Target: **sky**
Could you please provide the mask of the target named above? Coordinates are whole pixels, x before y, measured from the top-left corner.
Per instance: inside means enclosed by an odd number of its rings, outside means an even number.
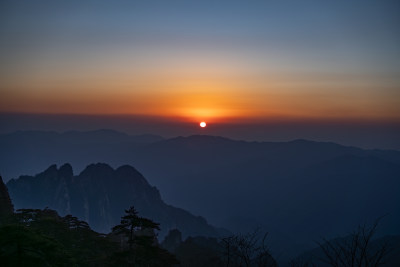
[[[54,1],[2,0],[0,6],[0,114],[12,114],[117,115],[161,118],[171,122],[193,122],[206,121],[212,124],[257,124],[288,121],[304,122],[382,123],[397,125],[400,121],[400,26],[400,2],[396,0],[298,1],[235,1],[148,0],[144,1]]]

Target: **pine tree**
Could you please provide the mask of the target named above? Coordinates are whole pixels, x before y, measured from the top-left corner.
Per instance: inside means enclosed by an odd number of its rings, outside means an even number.
[[[154,230],[160,230],[158,222],[156,223],[149,219],[138,216],[138,213],[133,206],[126,210],[125,211],[125,215],[122,217],[119,225],[113,227],[113,233],[119,235],[124,234],[128,239],[129,249],[124,249],[120,252],[114,254],[112,265],[125,266],[134,266],[139,267],[143,266],[160,267],[158,266],[167,267],[179,263],[174,256],[167,251],[159,247],[157,243],[157,239]]]
[[[134,245],[139,243],[146,242],[145,238],[146,239],[151,239],[147,241],[152,241],[153,236],[145,235],[146,230],[150,230],[152,234],[155,229],[159,230],[159,224],[154,222],[149,219],[138,216],[138,213],[132,205],[128,210],[125,210],[126,215],[122,217],[119,225],[115,226],[112,230],[117,234],[123,234],[127,236],[128,240],[129,248],[132,249]]]

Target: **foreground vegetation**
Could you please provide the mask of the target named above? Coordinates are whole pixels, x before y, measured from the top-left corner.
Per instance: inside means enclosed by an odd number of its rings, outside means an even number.
[[[178,262],[174,256],[158,245],[153,229],[158,227],[156,223],[144,218],[139,217],[132,207],[122,219],[121,224],[115,227],[114,231],[108,235],[103,235],[91,230],[87,223],[69,215],[61,217],[53,210],[46,209],[42,210],[22,209],[2,220],[2,225],[0,229],[0,258],[1,266],[171,266]]]
[[[158,224],[146,218],[140,217],[134,207],[130,207],[121,218],[121,223],[113,228],[110,234],[104,235],[91,230],[88,224],[70,215],[61,218],[54,210],[21,209],[0,219],[0,258],[1,266],[136,266],[140,267],[177,266],[197,267],[204,266],[215,267],[219,266],[236,267],[242,266],[275,267],[279,265],[271,255],[265,243],[267,234],[257,230],[247,234],[233,235],[222,238],[192,237],[182,240],[182,236],[179,230],[171,230],[163,242],[159,243],[155,231],[160,229]],[[319,245],[321,254],[319,258],[307,257],[302,257],[292,261],[290,265],[294,267],[319,266],[349,267],[353,266],[382,266],[388,250],[387,245],[375,246],[371,249],[371,241],[377,227],[378,221],[371,228],[359,227],[356,231],[346,238],[333,240],[324,240]]]

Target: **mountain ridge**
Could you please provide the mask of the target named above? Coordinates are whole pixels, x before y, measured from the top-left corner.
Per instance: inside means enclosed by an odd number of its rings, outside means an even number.
[[[16,208],[43,208],[48,207],[57,211],[62,215],[72,214],[89,223],[93,228],[102,232],[107,232],[118,223],[121,215],[125,209],[131,205],[135,205],[140,213],[160,223],[162,228],[161,236],[165,235],[169,229],[179,228],[185,236],[194,235],[218,236],[220,230],[210,226],[203,217],[193,215],[185,210],[168,205],[163,201],[157,188],[150,185],[140,172],[134,167],[127,165],[123,165],[115,169],[104,163],[89,164],[79,175],[74,176],[71,164],[64,164],[59,168],[54,164],[50,166],[44,171],[34,176],[21,176],[17,179],[10,180],[7,185],[11,197]]]
[[[308,141],[303,139],[286,142],[256,142],[238,141],[221,137],[197,135],[185,137],[180,137],[142,144],[138,146],[124,143],[120,144],[116,143],[110,146],[98,143],[94,146],[64,146],[64,150],[47,144],[45,139],[39,144],[27,142],[29,146],[11,147],[7,154],[0,152],[0,170],[11,168],[25,174],[30,167],[37,169],[41,165],[51,163],[70,162],[79,170],[84,163],[106,162],[114,168],[124,164],[132,165],[143,173],[147,180],[161,191],[166,202],[198,214],[204,215],[211,224],[224,226],[233,231],[248,231],[255,227],[261,226],[271,233],[271,240],[286,249],[289,244],[300,244],[304,247],[312,245],[312,239],[336,233],[344,233],[365,221],[369,221],[388,213],[390,214],[383,228],[384,234],[400,234],[396,226],[400,224],[400,168],[400,151],[390,150],[369,150],[327,142]],[[350,205],[343,205],[343,199],[351,199]]]
[[[282,150],[286,147],[296,147],[300,149],[305,146],[313,147],[318,146],[333,150],[348,150],[350,154],[359,153],[374,154],[395,162],[400,162],[400,151],[396,150],[376,149],[366,149],[338,144],[333,142],[324,142],[301,139],[279,142],[235,140],[226,137],[207,135],[200,135],[180,136],[166,139],[160,136],[151,134],[131,135],[122,132],[106,129],[90,131],[68,131],[60,133],[53,131],[17,131],[12,133],[0,134],[0,160],[0,171],[5,182],[22,174],[37,173],[45,168],[53,162],[60,164],[64,162],[71,162],[77,169],[82,170],[89,164],[93,162],[106,162],[114,167],[124,164],[133,164],[134,154],[141,153],[145,150],[157,149],[161,147],[176,144],[182,145],[184,143],[204,149],[213,145],[220,147],[234,145],[231,149],[254,148],[269,150],[276,149]],[[22,163],[17,170],[14,166],[16,161],[20,161],[22,155]],[[29,156],[25,160],[24,155]],[[250,153],[255,152],[251,149]]]

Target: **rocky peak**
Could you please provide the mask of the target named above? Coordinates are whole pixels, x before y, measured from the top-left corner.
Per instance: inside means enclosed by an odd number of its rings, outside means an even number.
[[[85,220],[94,230],[105,233],[109,232],[111,228],[119,223],[125,208],[134,205],[141,215],[161,224],[160,238],[164,236],[170,228],[179,228],[183,236],[196,235],[216,236],[219,232],[203,219],[195,216],[184,210],[168,205],[163,201],[157,188],[150,185],[142,174],[132,166],[125,165],[115,169],[104,163],[90,164],[79,175],[73,176],[71,165],[66,164],[58,169],[55,164],[45,171],[34,176],[22,176],[18,179],[10,180],[7,184],[10,195],[13,199],[16,208],[37,208],[41,209],[48,207],[55,210],[62,216],[69,214]]]
[[[89,180],[93,179],[95,181],[107,179],[107,178],[112,177],[113,173],[114,173],[114,169],[108,165],[103,163],[97,163],[95,164],[91,164],[84,169],[79,176],[82,178],[89,179]]]
[[[121,178],[125,178],[127,182],[133,183],[138,186],[150,187],[150,186],[147,181],[140,172],[135,169],[134,167],[127,165],[123,165],[115,170],[115,173],[117,177]]]
[[[68,178],[73,176],[73,170],[71,165],[67,163],[63,165],[60,168],[58,173],[60,177]]]
[[[51,175],[56,174],[58,170],[57,171],[57,166],[58,165],[54,164],[52,165],[46,169],[43,173],[46,174]]]
[[[13,205],[10,198],[7,188],[3,181],[1,175],[0,177],[0,217],[8,215],[13,213],[14,211]]]

